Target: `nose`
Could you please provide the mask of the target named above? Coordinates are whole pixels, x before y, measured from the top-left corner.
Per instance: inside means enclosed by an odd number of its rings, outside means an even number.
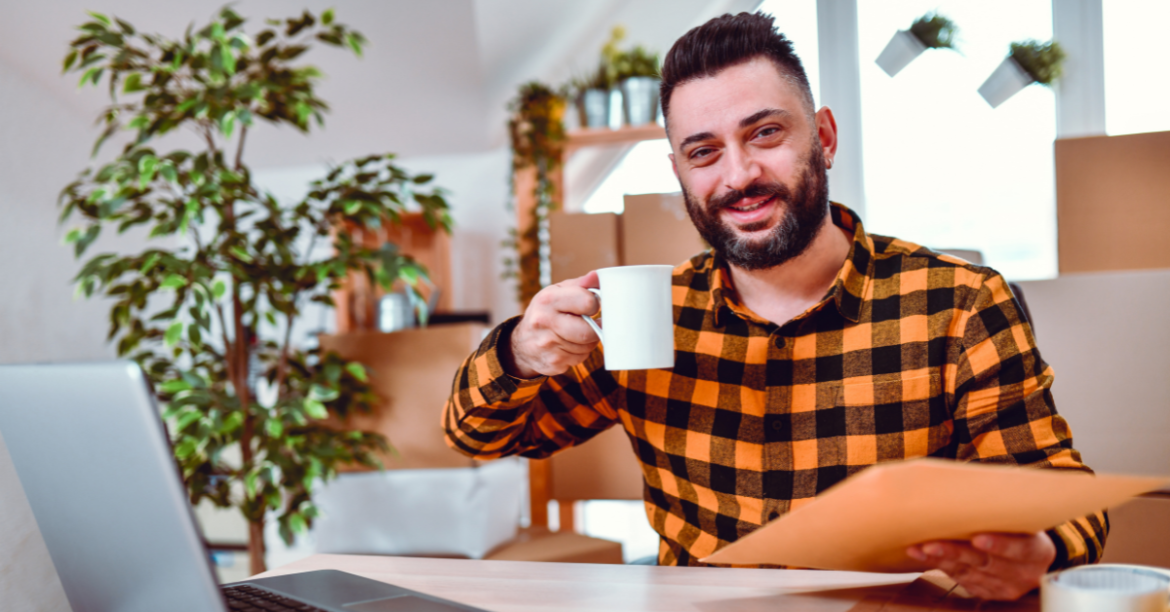
[[[724,158],[727,163],[724,178],[725,186],[730,190],[743,190],[757,181],[762,175],[762,168],[744,147],[732,146],[725,149]]]

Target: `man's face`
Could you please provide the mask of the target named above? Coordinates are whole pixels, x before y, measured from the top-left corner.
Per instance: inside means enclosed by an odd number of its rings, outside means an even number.
[[[819,115],[814,119],[806,109],[800,91],[783,77],[767,58],[757,58],[747,63],[727,68],[713,77],[700,79],[678,86],[672,95],[669,121],[673,163],[692,219],[701,236],[731,264],[749,270],[769,268],[783,263],[804,252],[823,224],[828,206],[824,153],[817,126],[825,120]]]

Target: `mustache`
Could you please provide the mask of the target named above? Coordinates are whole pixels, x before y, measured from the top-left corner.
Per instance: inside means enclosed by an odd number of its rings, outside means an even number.
[[[745,198],[751,198],[765,196],[776,196],[778,200],[787,203],[791,201],[792,192],[789,186],[776,182],[768,183],[755,183],[742,190],[733,190],[709,200],[709,210],[718,210],[728,207]]]

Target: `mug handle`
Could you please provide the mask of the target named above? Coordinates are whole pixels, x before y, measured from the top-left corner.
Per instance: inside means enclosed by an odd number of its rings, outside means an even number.
[[[584,315],[580,315],[589,325],[597,335],[600,341],[604,343],[603,333],[602,330],[592,318]],[[600,302],[601,297],[601,293],[599,289],[591,288],[587,288],[587,290],[595,294]]]

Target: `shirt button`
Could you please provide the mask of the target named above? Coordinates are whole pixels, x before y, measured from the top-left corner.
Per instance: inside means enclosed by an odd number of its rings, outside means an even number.
[[[773,520],[777,519],[780,515],[780,513],[775,511],[772,511],[769,515],[769,520]]]
[[[776,337],[774,342],[776,347],[779,349],[783,349],[785,346],[785,339],[782,337]]]
[[[772,423],[772,428],[777,431],[779,431],[783,429],[783,423],[779,420],[774,420]]]

